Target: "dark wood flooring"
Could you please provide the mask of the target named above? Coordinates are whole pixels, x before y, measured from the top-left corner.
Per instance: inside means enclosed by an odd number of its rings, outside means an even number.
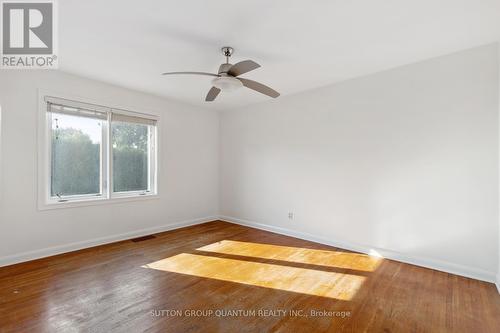
[[[152,238],[129,240],[0,268],[0,332],[328,332],[500,332],[500,296],[493,284],[384,259],[379,259],[268,232],[219,221],[157,234]]]

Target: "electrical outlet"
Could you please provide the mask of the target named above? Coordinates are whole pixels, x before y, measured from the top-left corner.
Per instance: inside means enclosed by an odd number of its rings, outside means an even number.
[[[288,214],[288,218],[292,220],[294,217],[294,213],[293,212],[289,212]]]

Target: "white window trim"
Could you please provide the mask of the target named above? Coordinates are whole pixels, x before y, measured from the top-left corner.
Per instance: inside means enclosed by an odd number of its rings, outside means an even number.
[[[38,209],[43,210],[80,207],[96,205],[121,203],[126,202],[159,199],[158,173],[160,160],[158,156],[161,131],[160,128],[161,124],[159,114],[154,112],[133,112],[127,110],[135,108],[114,105],[106,102],[93,100],[84,97],[38,89],[38,152],[38,191]],[[47,107],[46,97],[94,105],[124,115],[149,118],[156,121],[155,132],[151,144],[149,157],[153,159],[150,163],[149,177],[153,178],[147,183],[152,185],[151,192],[138,191],[124,192],[113,192],[111,172],[112,168],[112,154],[110,142],[111,136],[110,129],[110,122],[111,112],[108,112],[108,126],[103,127],[103,138],[101,144],[101,167],[102,187],[100,196],[77,196],[65,197],[66,201],[54,200],[50,198],[50,159],[51,153],[50,134]],[[104,160],[109,156],[109,161]]]

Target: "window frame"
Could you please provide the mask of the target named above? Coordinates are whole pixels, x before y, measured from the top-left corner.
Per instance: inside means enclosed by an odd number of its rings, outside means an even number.
[[[158,113],[129,111],[127,107],[117,106],[103,106],[111,104],[80,97],[46,91],[39,89],[38,94],[39,105],[38,130],[38,210],[44,210],[58,208],[66,208],[141,200],[158,199],[158,177],[159,163],[158,150],[160,119]],[[63,102],[94,106],[106,113],[106,118],[103,122],[101,140],[100,163],[100,176],[99,182],[101,195],[76,195],[64,196],[60,199],[51,195],[51,167],[52,113],[48,111],[48,105],[47,98],[51,100],[57,100]],[[111,124],[112,114],[116,114],[141,118],[154,121],[155,125],[150,125],[148,160],[149,167],[148,178],[148,191],[113,192],[113,159],[111,131]]]

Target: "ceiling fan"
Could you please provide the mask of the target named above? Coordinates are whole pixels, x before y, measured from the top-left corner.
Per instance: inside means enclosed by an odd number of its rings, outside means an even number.
[[[229,63],[229,59],[234,51],[232,47],[222,47],[221,51],[226,58],[226,63],[221,64],[217,74],[213,73],[188,71],[184,72],[166,72],[161,75],[168,75],[185,74],[211,76],[215,77],[212,81],[212,87],[209,91],[205,99],[208,102],[214,101],[215,99],[221,91],[229,92],[235,90],[244,86],[251,89],[268,96],[275,98],[280,95],[277,91],[265,85],[255,81],[238,77],[241,75],[256,69],[261,66],[252,60],[247,60],[239,62],[233,65]]]

